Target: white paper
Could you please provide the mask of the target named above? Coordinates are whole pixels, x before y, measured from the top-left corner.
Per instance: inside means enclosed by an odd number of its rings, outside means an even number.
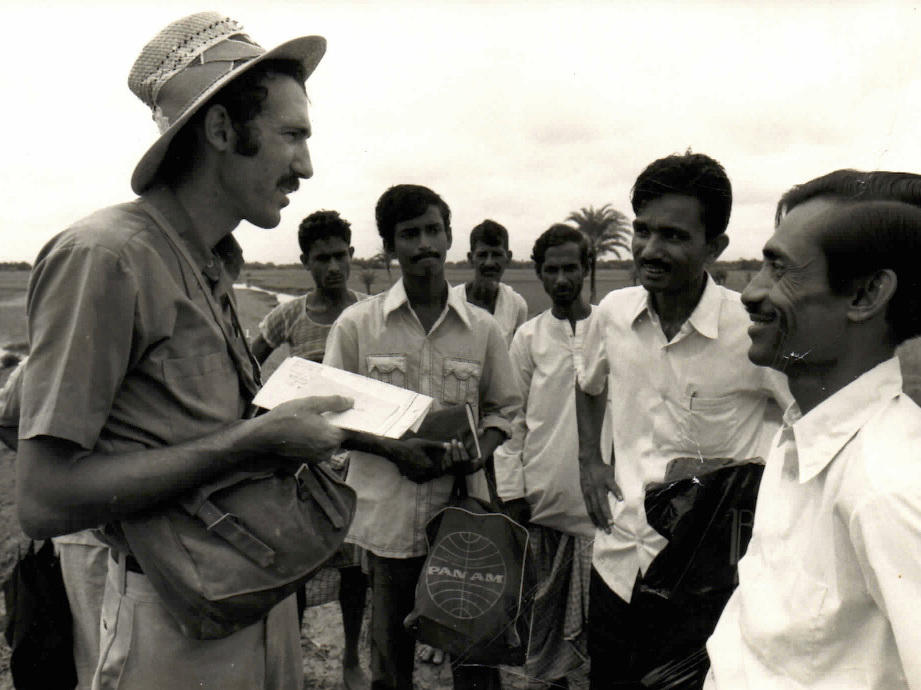
[[[257,394],[253,403],[268,410],[288,400],[310,396],[342,395],[354,399],[354,408],[343,412],[327,412],[323,415],[335,426],[391,438],[400,438],[407,430],[417,431],[434,400],[429,396],[349,372],[298,357],[289,357],[279,366]]]

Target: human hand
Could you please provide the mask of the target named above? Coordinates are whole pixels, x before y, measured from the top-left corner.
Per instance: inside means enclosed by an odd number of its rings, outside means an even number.
[[[423,483],[444,475],[444,460],[447,444],[420,438],[411,439],[390,441],[387,445],[387,456],[397,467],[402,475],[416,483]]]
[[[482,468],[486,459],[476,454],[476,445],[471,433],[465,433],[445,444],[444,469],[445,474],[460,475],[466,475],[471,474]],[[466,434],[467,439],[463,440]]]
[[[328,458],[338,448],[343,436],[342,430],[330,424],[320,413],[328,411],[339,412],[352,408],[353,400],[343,396],[328,396],[313,396],[291,400],[281,404],[264,414],[249,421],[251,431],[248,440],[255,450],[302,461],[318,462]]]
[[[606,533],[610,533],[610,526],[613,521],[607,494],[612,493],[618,501],[623,501],[623,496],[615,478],[615,467],[601,462],[581,462],[580,467],[580,483],[588,514],[593,524]]]

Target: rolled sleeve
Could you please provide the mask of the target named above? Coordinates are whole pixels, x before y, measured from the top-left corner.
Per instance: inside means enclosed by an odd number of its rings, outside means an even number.
[[[483,428],[493,427],[504,433],[508,439],[512,434],[512,423],[521,406],[521,398],[505,342],[495,321],[491,320],[488,325],[489,330],[483,372],[480,381],[480,412],[482,419],[481,423]]]
[[[494,461],[498,496],[504,500],[510,500],[526,496],[525,478],[523,464],[523,450],[527,429],[526,420],[528,395],[533,371],[533,366],[525,334],[519,330],[514,337],[509,354],[512,371],[518,383],[521,397],[521,404],[512,422],[511,437],[494,452]]]
[[[921,549],[921,494],[916,490],[910,494],[876,494],[856,509],[850,521],[850,531],[859,564],[871,596],[891,625],[898,652],[909,687],[917,689],[921,687],[921,626],[918,626],[914,607],[921,598],[921,560],[916,556]]]
[[[588,395],[600,395],[604,390],[609,371],[605,343],[605,315],[603,309],[599,306],[589,324],[583,340],[581,350],[577,350],[574,360],[579,388]]]
[[[93,449],[131,360],[135,322],[137,287],[135,278],[114,252],[99,246],[84,246],[75,241],[54,247],[49,253],[39,257],[30,280],[27,305],[28,327],[31,350],[24,372],[20,438],[25,439],[45,435],[73,441],[85,449]]]

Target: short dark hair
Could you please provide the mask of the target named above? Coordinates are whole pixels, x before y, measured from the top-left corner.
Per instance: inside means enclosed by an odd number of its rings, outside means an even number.
[[[473,228],[470,234],[470,251],[473,251],[477,242],[481,242],[490,246],[501,246],[508,251],[509,237],[506,228],[500,224],[490,219],[486,219]]]
[[[698,199],[702,208],[702,221],[705,227],[706,239],[710,240],[724,233],[728,226],[732,204],[732,190],[730,181],[722,165],[711,157],[688,150],[685,154],[674,154],[654,161],[639,175],[631,191],[631,201],[634,213],[638,214],[648,203],[670,194],[685,195]]]
[[[810,199],[818,197],[828,197],[850,201],[899,201],[921,207],[921,175],[906,172],[872,171],[867,172],[850,169],[840,169],[793,187],[784,193],[777,205],[775,216],[775,225],[779,223],[783,216],[796,206]]]
[[[304,256],[309,257],[311,247],[315,241],[323,239],[338,238],[343,240],[349,246],[351,242],[351,228],[350,223],[341,217],[337,211],[331,210],[318,210],[305,217],[300,223],[298,233],[298,243]]]
[[[235,151],[243,156],[255,156],[259,149],[259,141],[254,135],[251,125],[252,120],[261,113],[263,105],[268,96],[267,82],[280,76],[290,76],[305,89],[306,74],[302,64],[294,60],[270,59],[259,63],[228,83],[202,105],[171,141],[157,172],[157,179],[168,182],[174,182],[189,172],[193,166],[197,153],[198,132],[208,110],[215,105],[222,105],[228,112],[233,127],[238,136]]]
[[[584,268],[588,268],[591,255],[591,249],[586,235],[581,231],[567,224],[558,223],[551,226],[538,237],[532,250],[531,259],[534,263],[536,274],[540,277],[546,253],[549,248],[572,242],[576,243],[579,247],[581,264]]]
[[[885,316],[890,329],[892,344],[897,345],[908,339],[921,334],[921,275],[916,265],[921,252],[921,208],[897,201],[842,201],[821,215],[822,231],[817,241],[826,258],[829,287],[837,295],[847,294],[858,281],[884,269],[892,270],[897,276],[896,290],[887,306]]]
[[[412,184],[400,184],[391,187],[385,191],[376,204],[375,215],[378,231],[383,240],[385,251],[393,251],[395,226],[399,222],[413,219],[426,213],[429,206],[436,206],[441,214],[448,238],[451,238],[450,220],[451,214],[448,205],[437,193],[424,186]]]

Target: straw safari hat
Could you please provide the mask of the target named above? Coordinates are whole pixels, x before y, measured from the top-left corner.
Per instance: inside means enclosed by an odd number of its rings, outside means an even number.
[[[202,12],[185,17],[170,24],[156,35],[142,50],[131,70],[128,81],[130,90],[149,107],[161,135],[141,158],[132,175],[131,185],[134,192],[140,194],[151,185],[172,139],[201,106],[227,83],[265,59],[286,59],[300,62],[307,77],[311,74],[325,52],[326,40],[319,36],[305,36],[288,41],[267,52],[243,32],[243,25],[217,12]]]

